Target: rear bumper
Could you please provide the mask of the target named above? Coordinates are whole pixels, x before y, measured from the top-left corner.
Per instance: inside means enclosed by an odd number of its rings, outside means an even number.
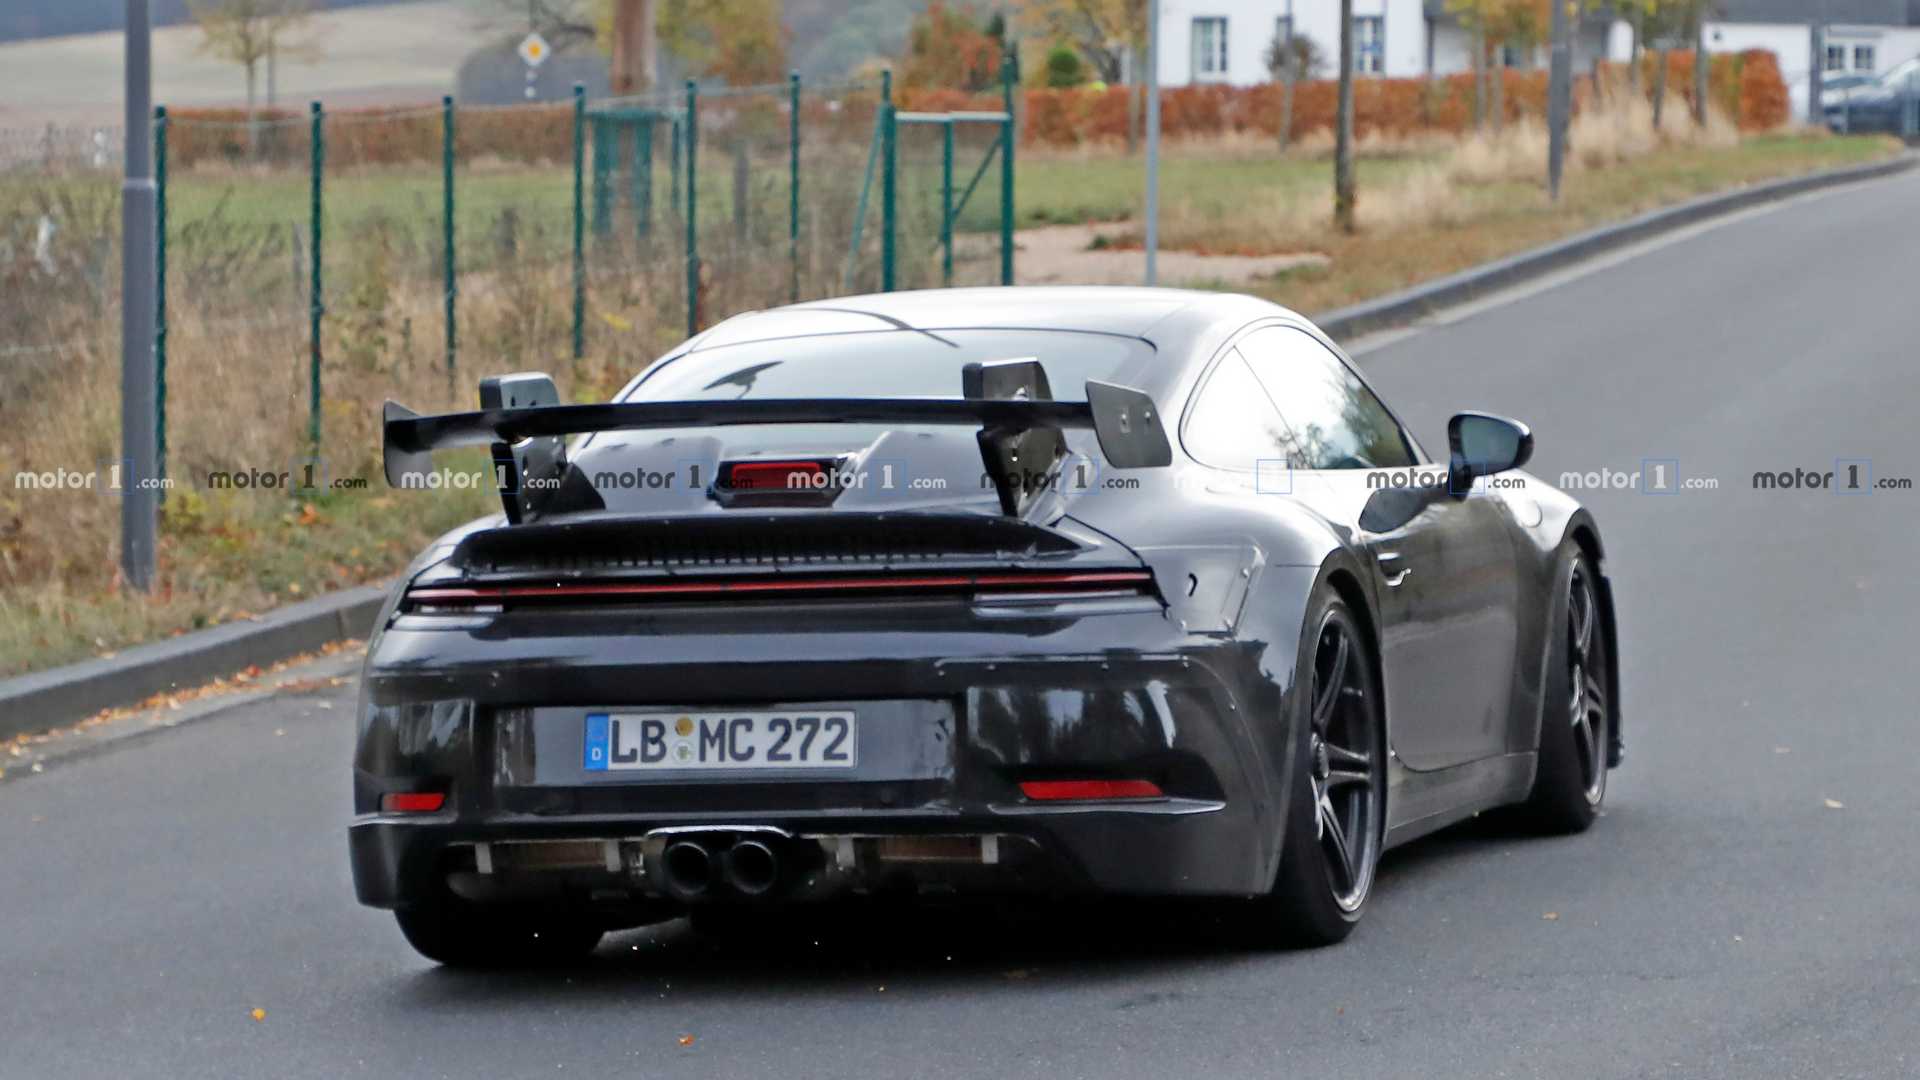
[[[474,845],[585,838],[633,846],[661,829],[769,828],[793,837],[996,836],[1006,857],[959,875],[864,864],[841,883],[853,889],[902,880],[957,890],[1242,895],[1263,891],[1271,881],[1289,770],[1277,672],[1288,677],[1292,649],[1278,666],[1261,645],[1188,632],[1153,604],[1073,604],[1018,614],[947,610],[940,619],[864,608],[628,614],[530,614],[448,630],[401,618],[373,644],[363,688],[350,846],[357,895],[369,906],[405,907],[472,866]],[[914,754],[872,755],[876,770],[829,782],[806,779],[637,781],[581,772],[573,716],[593,708],[808,703],[851,705],[904,730],[932,732]],[[1021,796],[1020,780],[1053,777],[1147,778],[1167,792],[1165,799],[1036,804]],[[581,890],[657,898],[657,883],[608,867],[572,875]],[[446,808],[429,816],[380,813],[382,794],[429,789],[448,792]]]
[[[774,831],[814,856],[805,883],[789,881],[767,899],[785,901],[825,899],[848,892],[908,888],[948,893],[1027,894],[1097,893],[1123,895],[1244,894],[1252,888],[1227,868],[1246,865],[1250,837],[1223,817],[1224,803],[1197,800],[1170,800],[1130,806],[1086,806],[1036,813],[1013,810],[989,815],[864,813],[701,818],[697,823],[663,826],[628,818],[472,825],[380,819],[357,820],[350,828],[349,841],[356,892],[362,904],[386,908],[406,906],[452,874],[480,871],[474,854],[486,844],[487,874],[505,881],[517,872],[501,865],[502,853],[537,841],[584,840],[608,851],[607,864],[541,872],[545,894],[618,895],[636,901],[679,900],[661,880],[656,865],[637,855],[652,840],[657,861],[660,832],[686,828],[691,836],[751,836]],[[886,857],[879,848],[882,838],[994,839],[989,857],[946,861]],[[707,898],[719,903],[744,898],[718,883]],[[849,850],[847,863],[835,864],[837,848]],[[518,872],[523,886],[533,887],[528,872]]]

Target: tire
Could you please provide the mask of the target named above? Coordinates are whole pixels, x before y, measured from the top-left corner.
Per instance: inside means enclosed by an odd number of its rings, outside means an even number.
[[[1590,558],[1569,540],[1561,557],[1549,627],[1548,671],[1542,712],[1535,783],[1523,810],[1527,823],[1543,832],[1569,834],[1586,830],[1597,817],[1605,795],[1613,714],[1609,690],[1615,683],[1601,607],[1597,570]]]
[[[1294,767],[1281,859],[1271,893],[1256,903],[1254,937],[1260,943],[1312,948],[1344,941],[1361,919],[1373,883],[1384,837],[1386,752],[1384,716],[1372,648],[1359,619],[1331,589],[1323,589],[1308,608],[1286,720],[1294,743]]]
[[[579,960],[591,952],[604,935],[601,927],[559,910],[478,906],[448,895],[435,903],[396,910],[396,921],[411,946],[424,957],[449,967],[482,969],[551,966]]]

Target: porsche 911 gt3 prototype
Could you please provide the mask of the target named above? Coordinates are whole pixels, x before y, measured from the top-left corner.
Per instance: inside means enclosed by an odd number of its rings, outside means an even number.
[[[898,293],[809,303],[732,318],[670,351],[605,404],[562,405],[545,375],[485,379],[478,412],[423,417],[389,402],[384,423],[386,478],[398,488],[432,487],[435,449],[489,446],[503,513],[453,531],[426,550],[396,586],[370,642],[358,720],[351,855],[359,899],[392,910],[419,952],[451,965],[545,961],[590,950],[605,931],[692,913],[698,922],[863,893],[1022,895],[1112,894],[1238,898],[1249,937],[1319,943],[1342,939],[1363,913],[1382,851],[1485,809],[1509,805],[1543,829],[1577,832],[1593,820],[1621,751],[1614,609],[1596,523],[1575,501],[1522,472],[1532,438],[1521,424],[1478,412],[1453,417],[1446,460],[1432,460],[1328,337],[1294,312],[1245,296],[1142,289],[1026,288]]]

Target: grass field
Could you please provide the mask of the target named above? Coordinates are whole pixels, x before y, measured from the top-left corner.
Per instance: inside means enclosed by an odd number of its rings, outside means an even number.
[[[469,406],[477,374],[528,368],[553,370],[571,399],[603,398],[682,331],[680,247],[644,248],[615,236],[592,250],[587,357],[576,364],[568,354],[570,181],[566,172],[483,167],[461,175],[462,369],[450,379],[442,366],[437,172],[387,170],[330,178],[323,471],[347,486],[295,491],[225,490],[208,482],[214,471],[285,470],[306,456],[306,317],[296,243],[261,246],[260,235],[297,236],[308,192],[302,175],[213,169],[177,178],[175,223],[202,222],[170,279],[169,413],[171,476],[163,519],[160,587],[151,599],[130,600],[114,580],[118,503],[110,493],[30,490],[0,473],[0,675],[30,670],[257,613],[281,602],[392,574],[429,537],[496,504],[487,492],[391,493],[377,480],[377,407],[388,396],[422,409]],[[1521,129],[1464,144],[1371,144],[1360,166],[1361,231],[1345,236],[1327,227],[1330,169],[1321,144],[1281,156],[1262,143],[1171,146],[1163,172],[1163,237],[1188,250],[1323,253],[1326,265],[1255,281],[1251,290],[1307,312],[1325,311],[1707,190],[1886,156],[1896,148],[1878,139],[1791,135],[1654,138],[1628,122],[1624,132],[1576,134],[1576,159],[1560,203],[1549,203],[1539,181],[1537,132]],[[0,179],[0,274],[0,424],[0,453],[15,473],[96,469],[116,456],[118,364],[108,238],[117,218],[113,185],[82,178],[27,180]],[[734,233],[730,174],[716,167],[701,181],[702,243],[714,275],[709,317],[785,300],[784,174],[751,177],[748,221]],[[1021,225],[1109,221],[1111,243],[1126,246],[1139,202],[1140,161],[1113,150],[1022,153],[1015,190]],[[820,184],[841,201],[817,212],[806,257],[806,295],[838,293],[846,223],[859,168],[822,165]],[[924,220],[927,174],[908,170],[907,186],[908,280],[924,281],[932,260]],[[60,214],[67,239],[52,246],[49,273],[34,251],[33,221]],[[498,233],[504,215],[521,223],[515,258],[505,258]],[[993,220],[989,200],[968,223],[977,230]],[[987,266],[967,266],[963,280],[983,280]]]

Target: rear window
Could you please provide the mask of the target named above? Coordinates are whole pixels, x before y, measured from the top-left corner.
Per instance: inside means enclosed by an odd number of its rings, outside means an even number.
[[[1116,381],[1123,371],[1152,357],[1152,346],[1139,338],[1075,331],[968,329],[964,330],[902,330],[810,336],[734,344],[699,350],[656,365],[624,399],[632,401],[715,400],[750,398],[828,398],[961,397],[962,367],[971,362],[1038,359],[1045,368],[1054,400],[1084,401],[1086,380]]]

